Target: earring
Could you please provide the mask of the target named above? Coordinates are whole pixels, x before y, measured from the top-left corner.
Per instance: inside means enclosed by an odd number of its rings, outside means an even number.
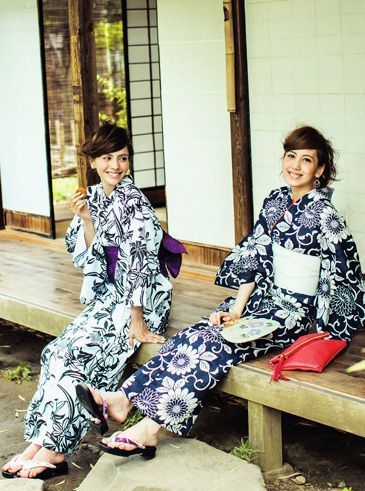
[[[320,186],[320,181],[319,177],[315,177],[314,182],[314,186],[317,190]]]

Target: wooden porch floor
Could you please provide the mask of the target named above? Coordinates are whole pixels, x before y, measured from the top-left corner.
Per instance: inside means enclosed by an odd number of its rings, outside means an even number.
[[[342,354],[321,374],[310,372],[288,372],[291,382],[269,384],[271,373],[268,367],[268,356],[233,367],[218,387],[223,391],[248,400],[250,442],[254,447],[263,451],[258,458],[258,463],[263,470],[278,468],[281,464],[281,433],[280,410],[348,432],[365,437],[365,372],[347,373],[345,369],[363,358],[361,349],[365,344],[365,331],[361,330],[355,337],[348,349]],[[66,251],[62,241],[53,241],[25,234],[20,234],[6,230],[0,232],[0,317],[37,330],[56,335],[83,309],[78,300],[82,276],[81,271],[72,266],[70,255]],[[185,266],[178,279],[174,281],[174,297],[168,332],[168,336],[186,326],[194,324],[202,315],[206,315],[227,296],[231,295],[231,290],[212,285],[216,268],[203,270]],[[144,344],[133,358],[138,363],[144,363],[158,350],[158,345]]]
[[[83,273],[73,266],[71,255],[66,252],[63,241],[54,241],[27,234],[6,230],[0,232],[0,317],[49,334],[56,335],[85,307],[79,304],[79,295]],[[174,300],[169,325],[174,328],[181,328],[194,323],[203,315],[207,314],[227,296],[231,294],[230,290],[214,285],[215,268],[200,270],[184,266],[180,275],[174,282]]]

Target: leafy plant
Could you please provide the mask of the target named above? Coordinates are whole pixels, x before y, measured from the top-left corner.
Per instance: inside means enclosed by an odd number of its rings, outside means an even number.
[[[3,373],[4,378],[5,378],[11,381],[15,381],[15,382],[20,384],[23,380],[27,380],[27,381],[31,380],[31,376],[30,375],[31,371],[30,368],[26,362],[20,362],[15,368],[6,370]]]
[[[140,421],[144,418],[144,416],[140,411],[136,409],[136,410],[130,413],[124,423],[124,430],[125,430],[134,425]]]
[[[342,487],[342,491],[352,491],[352,487],[344,487],[343,489]]]
[[[240,445],[236,447],[231,450],[230,454],[235,456],[243,460],[250,462],[254,461],[258,456],[257,454],[262,452],[262,450],[259,450],[252,448],[248,440],[249,439],[245,440],[242,438],[240,442]]]
[[[78,179],[76,175],[72,176],[60,178],[53,178],[52,183],[53,199],[57,202],[61,202],[70,200],[71,196],[75,193],[78,186]]]
[[[104,94],[107,100],[112,104],[113,108],[113,117],[102,112],[99,113],[100,120],[103,121],[117,124],[118,126],[125,127],[127,126],[126,98],[126,92],[125,87],[118,86],[114,85],[113,81],[109,78],[101,75],[97,75],[98,92]]]

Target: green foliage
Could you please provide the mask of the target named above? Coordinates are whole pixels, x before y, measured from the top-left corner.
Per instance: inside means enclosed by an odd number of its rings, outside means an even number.
[[[140,411],[136,409],[135,411],[131,412],[128,416],[128,417],[124,423],[123,428],[124,426],[124,430],[128,429],[129,427],[133,426],[144,418],[143,414],[139,412]]]
[[[70,177],[58,178],[54,178],[52,181],[53,198],[55,202],[69,201],[71,197],[76,191],[78,187],[78,180],[77,176],[68,176]]]
[[[20,362],[15,368],[6,370],[3,373],[4,378],[5,378],[11,381],[14,381],[19,384],[24,380],[28,380],[27,381],[31,380],[31,376],[30,375],[31,371],[30,368],[26,362]]]
[[[263,451],[257,450],[251,447],[249,441],[242,438],[239,446],[236,447],[231,450],[230,454],[239,458],[246,461],[251,462],[255,460],[258,456],[257,454]]]
[[[97,75],[98,93],[103,94],[112,107],[113,114],[111,115],[101,111],[99,114],[100,121],[114,123],[122,127],[127,127],[126,96],[126,91],[121,82],[124,78],[119,67],[116,73],[116,65],[112,63],[112,60],[120,57],[124,50],[123,43],[123,26],[121,21],[113,22],[103,21],[95,22],[95,41],[97,53],[99,52],[103,53],[102,57],[107,65],[110,72],[108,75],[102,74]]]
[[[123,26],[121,21],[115,22],[100,21],[95,23],[94,30],[95,37],[95,41],[97,48],[101,47],[105,49],[109,49],[113,51],[119,50],[123,50]]]
[[[342,487],[342,491],[352,491],[352,487],[344,487],[343,489]]]
[[[125,87],[115,86],[112,80],[107,77],[97,75],[98,88],[98,92],[104,94],[106,98],[113,106],[113,116],[112,118],[108,115],[104,113],[100,112],[99,117],[101,121],[106,121],[117,124],[118,126],[125,127],[127,126],[126,98],[126,92]]]

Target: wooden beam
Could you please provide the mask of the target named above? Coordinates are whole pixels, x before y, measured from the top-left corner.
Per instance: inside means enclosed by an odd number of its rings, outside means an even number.
[[[4,229],[5,227],[5,215],[2,202],[2,198],[1,183],[1,174],[0,177],[0,229]]]
[[[224,21],[225,41],[226,63],[226,79],[227,101],[227,110],[230,112],[235,112],[236,110],[235,78],[235,49],[234,30],[232,10],[232,0],[223,0]]]
[[[276,410],[248,400],[248,407],[249,440],[250,444],[258,453],[255,462],[263,471],[278,469],[282,467],[282,443],[281,420],[281,412]]]
[[[232,0],[232,6],[233,22],[234,26],[235,62],[236,97],[235,112],[230,113],[231,136],[232,168],[234,203],[235,235],[236,243],[240,241],[242,237],[248,234],[252,227],[253,223],[252,175],[251,170],[251,161],[250,138],[248,82],[247,63],[247,55],[245,21],[245,4],[244,0]]]
[[[77,165],[79,185],[83,187],[87,184],[93,184],[92,174],[89,176],[87,170],[87,159],[81,153],[82,144],[99,125],[96,68],[95,46],[93,16],[93,0],[68,0],[68,7],[70,38],[71,68],[71,74],[73,93],[73,103],[75,126],[76,147],[77,155]]]

